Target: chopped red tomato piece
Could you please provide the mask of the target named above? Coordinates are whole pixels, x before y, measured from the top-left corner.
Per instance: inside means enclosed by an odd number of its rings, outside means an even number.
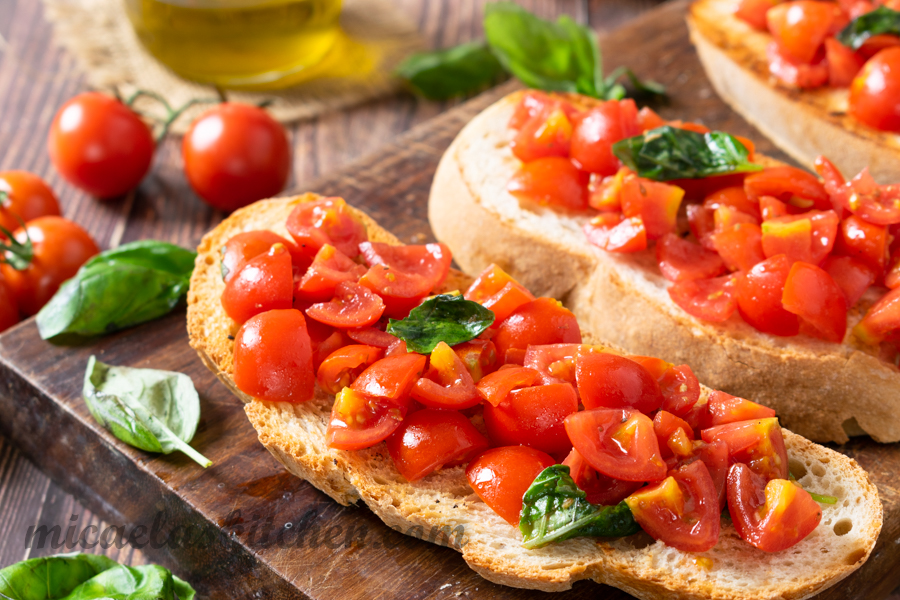
[[[870,37],[864,41],[858,52],[861,57],[867,61],[883,50],[896,47],[900,44],[900,36],[889,34],[878,34]],[[860,0],[856,3],[858,15],[864,14],[875,9],[875,5],[871,2],[867,0]],[[890,1],[881,3],[889,7]]]
[[[495,264],[490,264],[470,286],[464,295],[466,299],[478,302],[496,314],[492,327],[497,328],[514,310],[536,298],[528,290]]]
[[[728,445],[730,461],[747,464],[753,471],[767,479],[786,479],[788,475],[788,466],[787,455],[781,429],[777,418],[756,419],[721,425],[703,430],[700,436],[709,444],[719,439]]]
[[[834,165],[823,156],[816,158],[816,169],[825,181],[825,187],[836,206],[842,207],[869,223],[877,225],[888,225],[900,222],[900,184],[879,186],[866,168],[848,183]]]
[[[758,264],[749,271],[737,278],[736,295],[738,311],[746,322],[761,332],[782,336],[792,336],[799,334],[799,320],[796,315],[786,310],[782,304],[785,283],[791,268],[791,263],[785,255],[776,255]]]
[[[266,401],[299,403],[309,400],[314,396],[315,373],[313,369],[311,343],[303,313],[294,309],[273,310],[254,316],[242,325],[235,336],[234,357],[234,381],[239,390],[250,396]]]
[[[667,289],[669,295],[673,302],[694,317],[711,322],[722,322],[727,320],[734,312],[737,306],[736,299],[736,285],[742,275],[734,274],[706,280],[682,281],[674,284]]]
[[[875,303],[867,312],[864,318],[855,326],[853,331],[856,336],[866,343],[872,344],[887,340],[897,339],[898,330],[900,330],[900,288],[894,288]]]
[[[357,328],[371,325],[380,319],[384,311],[384,304],[381,298],[368,289],[354,282],[348,281],[342,281],[336,286],[335,295],[329,302],[314,304],[307,309],[306,314],[311,318],[325,324],[340,328]]]
[[[311,260],[303,254],[295,244],[268,230],[260,230],[239,233],[231,237],[221,250],[221,268],[223,279],[227,282],[250,260],[269,251],[274,244],[281,244],[290,252],[293,269],[302,273],[309,267]]]
[[[565,383],[576,384],[575,367],[575,358],[582,345],[574,343],[556,344],[532,345],[528,346],[524,359],[523,365],[538,371],[542,384]]]
[[[659,380],[660,387],[663,397],[662,409],[680,417],[684,416],[692,409],[699,399],[700,395],[700,387],[698,379],[688,365],[678,365],[669,367]]]
[[[518,130],[529,120],[533,117],[538,115],[548,106],[559,101],[543,91],[535,90],[529,90],[523,94],[512,115],[508,124],[509,128]]]
[[[680,458],[685,458],[691,455],[693,451],[694,432],[690,425],[682,419],[664,410],[659,410],[653,418],[654,430],[662,456],[665,457],[674,455]]]
[[[726,506],[726,483],[729,467],[728,447],[724,442],[718,441],[711,443],[696,441],[694,445],[694,450],[691,456],[680,461],[682,465],[700,460],[707,468],[713,482],[717,495],[720,513]]]
[[[603,177],[597,174],[592,174],[590,180],[588,188],[589,194],[589,198],[588,202],[591,207],[601,212],[619,212],[621,209],[621,189],[626,177],[632,176],[633,172],[626,167],[621,167],[615,175]]]
[[[762,196],[760,199],[760,208],[763,222],[764,221],[791,214],[797,214],[803,210],[796,207],[790,206],[783,202],[772,196]]]
[[[648,107],[645,106],[640,109],[637,116],[637,120],[638,126],[641,132],[645,132],[666,125],[667,122],[663,119],[654,111]]]
[[[486,504],[511,525],[515,526],[519,524],[523,496],[539,474],[548,467],[557,464],[555,460],[545,453],[525,446],[510,446],[487,450],[469,463],[466,472],[467,479],[475,492]]]
[[[518,199],[533,202],[540,205],[578,211],[588,208],[588,198],[587,187],[589,180],[589,174],[578,169],[567,157],[546,157],[522,164],[507,185],[507,190]]]
[[[570,475],[578,488],[585,492],[587,501],[593,504],[603,506],[615,506],[642,486],[642,482],[623,481],[600,474],[587,463],[574,447],[562,464],[570,468]]]
[[[577,320],[573,314],[555,299],[543,297],[523,305],[514,311],[499,327],[493,341],[500,356],[505,358],[509,349],[520,349],[524,352],[530,345],[565,343],[581,343],[582,339]]]
[[[891,257],[890,265],[884,277],[884,285],[890,289],[895,289],[900,287],[900,253],[895,253],[895,255]],[[835,274],[831,273],[836,280],[842,287],[846,291],[845,287]],[[848,305],[853,306],[851,304],[848,296]]]
[[[321,388],[334,396],[344,388],[349,386],[368,366],[381,359],[384,353],[383,349],[364,345],[348,345],[334,351],[322,362],[317,371],[317,381]]]
[[[691,232],[701,245],[708,250],[715,250],[712,237],[715,230],[715,219],[714,215],[715,211],[701,204],[689,204],[686,209],[689,227]]]
[[[440,243],[398,246],[374,242],[363,242],[359,247],[370,268],[360,279],[360,283],[378,294],[384,301],[386,307],[385,314],[395,317],[403,317],[444,281],[449,271],[452,257],[448,247]]]
[[[524,123],[510,145],[511,151],[520,161],[527,162],[548,157],[568,157],[573,133],[573,126],[563,108],[557,104],[548,104],[537,114]]]
[[[865,124],[882,131],[900,132],[900,78],[900,47],[890,47],[880,51],[865,62],[860,72],[850,85],[849,106],[849,114]]]
[[[321,364],[327,357],[340,348],[348,344],[350,340],[347,337],[342,331],[318,322],[312,319],[306,319],[307,330],[310,338],[313,355],[313,368],[317,371]],[[299,309],[295,304],[295,308]]]
[[[832,256],[825,259],[822,267],[833,279],[843,292],[846,300],[846,307],[853,307],[876,279],[875,275],[869,267],[858,261],[848,256]],[[888,283],[888,279],[886,275],[885,282],[888,287],[893,287]]]
[[[758,222],[760,218],[760,210],[758,198],[751,199],[748,195],[743,185],[738,185],[734,186],[730,186],[717,190],[706,196],[703,205],[713,210],[723,207],[729,207],[751,216]]]
[[[714,390],[710,392],[707,404],[707,412],[701,420],[701,426],[705,429],[710,427],[743,421],[775,417],[775,410],[742,398],[733,396],[724,392]]]
[[[398,341],[398,338],[379,329],[368,327],[369,328],[352,329],[345,332],[349,338],[359,343],[385,349],[389,348],[393,344]]]
[[[840,43],[834,38],[828,38],[824,41],[826,52],[826,59],[828,67],[829,78],[828,82],[831,87],[849,87],[853,80],[862,68],[865,62],[861,55]]]
[[[410,391],[411,397],[430,408],[459,410],[472,407],[481,402],[481,398],[478,393],[471,375],[465,365],[460,358],[449,345],[442,341],[435,347],[430,356],[428,371],[425,376],[417,380]]]
[[[746,22],[758,30],[765,31],[769,28],[766,17],[766,12],[781,0],[739,0],[737,7],[735,11],[735,16]]]
[[[814,208],[820,210],[830,210],[832,206],[829,196],[821,182],[812,174],[797,168],[785,166],[786,167],[770,167],[746,177],[744,181],[744,187],[750,199],[760,199],[764,196],[771,196],[791,206],[806,209]]]
[[[674,185],[654,181],[638,177],[633,177],[625,180],[622,186],[621,195],[622,211],[625,217],[640,217],[645,227],[647,239],[654,240],[676,230],[676,223],[679,207],[685,194],[684,190]]]
[[[582,170],[603,175],[614,175],[619,168],[620,162],[612,152],[612,144],[623,139],[640,134],[637,121],[637,109],[633,100],[628,99],[620,101],[613,100],[605,102],[576,116],[574,120],[574,130],[571,143],[571,158]]]
[[[730,469],[727,482],[728,507],[735,527],[742,539],[759,549],[768,552],[776,552],[790,548],[809,535],[818,525],[822,516],[821,508],[810,495],[796,484],[785,479],[774,479],[767,482],[743,464],[735,464]]]
[[[790,261],[801,261],[816,265],[820,264],[831,251],[836,240],[839,216],[832,210],[822,211],[812,210],[800,215],[778,217],[762,223],[762,250],[768,258],[784,253]]]
[[[813,0],[793,0],[773,7],[766,13],[768,28],[781,49],[791,57],[802,63],[810,63],[831,30],[836,11],[834,5]]]
[[[632,409],[648,414],[658,409],[662,404],[663,398],[658,381],[649,371],[637,362],[614,354],[596,351],[589,347],[583,347],[577,352],[575,362],[576,379],[581,400],[586,409],[600,408],[621,409]]]
[[[563,423],[566,417],[578,411],[578,401],[574,388],[569,384],[551,384],[515,389],[496,407],[489,403],[484,405],[484,423],[493,445],[525,445],[561,458],[570,451],[572,446]]]
[[[843,341],[847,326],[847,305],[844,293],[827,272],[817,266],[797,261],[791,268],[784,287],[782,302],[784,309],[797,315],[813,329],[808,334],[836,343]]]
[[[770,73],[786,85],[801,89],[810,89],[822,86],[828,82],[829,74],[824,52],[819,52],[811,64],[798,61],[781,50],[777,43],[773,41],[766,49]]]
[[[469,372],[472,378],[475,383],[479,382],[484,376],[494,372],[499,365],[499,360],[495,344],[491,340],[475,339],[468,342],[458,344],[453,347],[454,352],[458,355]]]
[[[719,254],[729,271],[739,271],[748,270],[766,258],[762,244],[762,231],[759,225],[752,223],[739,223],[727,229],[712,234],[712,245]]]
[[[668,233],[658,240],[656,248],[656,254],[659,267],[664,277],[671,281],[706,279],[719,275],[725,271],[725,264],[719,255],[704,248],[698,244],[681,238],[673,233]]]
[[[715,486],[707,468],[701,460],[672,470],[666,479],[659,483],[640,489],[625,500],[639,525],[655,539],[661,540],[667,545],[686,552],[703,552],[711,549],[718,541],[720,529],[720,514]]]
[[[443,467],[464,464],[488,448],[488,441],[472,424],[465,416],[455,411],[424,409],[415,412],[408,416],[400,426],[386,441],[387,449],[398,471],[410,482],[418,480]]]
[[[359,253],[359,244],[368,239],[366,228],[362,221],[356,216],[342,198],[330,197],[311,202],[301,202],[288,216],[286,227],[290,235],[297,243],[304,254],[312,258],[323,245],[330,244],[349,257],[356,257]]]
[[[254,316],[270,310],[291,309],[293,299],[293,282],[291,258],[285,246],[276,244],[264,254],[260,254],[248,261],[226,284],[221,297],[221,303],[224,310],[235,322],[242,324]]]
[[[630,253],[641,251],[647,249],[647,237],[645,225],[640,217],[633,217],[624,219],[617,213],[602,213],[592,219],[584,225],[583,230],[589,242],[598,247],[609,252]]]
[[[296,286],[294,293],[298,299],[315,302],[326,301],[333,297],[337,284],[345,281],[356,282],[366,271],[365,267],[355,262],[330,244],[326,244],[318,250],[311,265]]]
[[[477,390],[481,397],[495,407],[500,405],[514,389],[532,386],[539,380],[539,373],[535,370],[530,368],[514,366],[496,371],[482,378],[476,385]]]
[[[597,471],[612,478],[630,481],[657,481],[665,478],[666,466],[661,457],[652,422],[649,417],[635,410],[601,408],[576,412],[565,418],[565,428],[573,445],[589,464]]]
[[[353,390],[372,397],[389,400],[392,404],[405,406],[408,402],[409,391],[425,369],[426,357],[418,354],[402,354],[381,359],[373,363],[356,378],[350,386]]]
[[[399,405],[383,398],[375,397],[350,387],[344,387],[335,398],[330,419],[326,432],[326,441],[329,447],[344,450],[357,450],[373,446],[387,439],[401,424],[406,416],[407,404]]]

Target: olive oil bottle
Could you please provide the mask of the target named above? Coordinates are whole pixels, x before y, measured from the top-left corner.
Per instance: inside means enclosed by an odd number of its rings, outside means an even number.
[[[124,0],[129,17],[142,43],[160,61],[185,78],[226,88],[275,89],[289,86],[310,78],[310,73],[335,47],[342,35],[338,21],[342,0]]]

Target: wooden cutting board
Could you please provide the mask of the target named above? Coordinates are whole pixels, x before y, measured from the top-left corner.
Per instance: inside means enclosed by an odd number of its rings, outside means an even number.
[[[125,534],[150,557],[189,579],[203,595],[215,598],[312,598],[316,600],[366,598],[530,598],[540,593],[493,585],[472,572],[455,551],[391,531],[365,508],[341,507],[303,481],[288,475],[257,441],[239,402],[203,366],[187,343],[183,311],[156,322],[77,347],[55,347],[40,340],[33,322],[26,322],[0,337],[0,432],[14,440],[44,471],[114,524],[125,526]],[[205,471],[181,455],[155,456],[122,445],[92,420],[80,396],[85,363],[92,353],[112,364],[175,370],[190,374],[201,396],[203,416],[193,445],[215,463]],[[515,87],[508,83],[406,134],[379,152],[313,187],[314,192],[341,196],[363,209],[405,241],[419,243],[432,238],[426,219],[426,203],[432,176],[442,152],[465,123],[487,105]],[[671,100],[656,107],[663,116],[694,120],[755,139],[761,152],[788,160],[714,96],[688,40],[683,21],[685,2],[665,4],[603,40],[607,69],[623,64],[668,86]],[[823,599],[882,598],[900,583],[900,501],[894,482],[900,467],[900,448],[860,440],[837,449],[857,459],[878,485],[885,508],[885,525],[876,550],[863,569],[819,597]],[[628,598],[624,592],[582,581],[558,598]],[[434,537],[437,532],[411,531],[418,538]]]

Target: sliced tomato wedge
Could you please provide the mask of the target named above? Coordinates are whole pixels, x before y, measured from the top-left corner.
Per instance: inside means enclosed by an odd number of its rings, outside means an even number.
[[[655,415],[653,420],[654,430],[663,458],[674,456],[684,458],[691,456],[693,452],[694,431],[689,424],[682,419],[664,410],[660,410]]]
[[[719,538],[720,526],[720,514],[716,489],[708,470],[702,461],[696,461],[671,471],[668,477],[661,482],[641,489],[625,499],[635,519],[651,537],[677,549],[688,552],[704,552],[715,546]]]
[[[881,275],[884,271],[889,249],[889,236],[887,227],[871,224],[856,215],[850,215],[841,222],[834,248],[834,254],[839,255],[850,256],[867,265],[876,276]]]
[[[370,327],[346,330],[346,333],[349,338],[359,343],[385,349],[389,348],[393,344],[398,341],[398,338],[379,329]]]
[[[762,244],[762,231],[759,225],[752,223],[738,223],[726,229],[713,233],[711,237],[712,245],[724,262],[729,271],[741,271],[748,270],[766,258]]]
[[[588,192],[589,174],[578,169],[567,157],[546,157],[522,164],[507,185],[507,190],[518,199],[535,203],[542,206],[550,206],[570,210],[580,211],[588,208]]]
[[[865,343],[874,344],[886,340],[893,340],[897,338],[900,330],[900,286],[888,292],[869,309],[864,317],[854,328],[853,333]]]
[[[518,307],[499,327],[493,341],[500,356],[506,360],[507,352],[511,349],[520,349],[524,352],[529,345],[565,343],[581,343],[582,339],[580,329],[575,316],[555,299],[543,297]]]
[[[806,171],[793,167],[769,167],[759,172],[748,175],[744,181],[744,187],[750,200],[758,200],[765,196],[773,197],[791,206],[806,209],[814,208],[820,210],[828,210],[833,208],[828,193],[818,178]]]
[[[661,457],[652,422],[649,417],[635,410],[625,409],[601,409],[574,412],[565,419],[565,427],[572,444],[590,465],[599,472],[612,478],[630,481],[659,481],[665,477],[666,466]]]
[[[808,492],[786,479],[774,479],[767,482],[752,471],[746,464],[735,464],[730,469],[727,482],[727,492],[729,512],[735,527],[741,538],[755,547],[766,552],[776,552],[792,547],[809,535],[818,525],[822,517],[822,510]]]
[[[843,292],[846,300],[846,307],[853,307],[863,295],[868,288],[875,283],[876,276],[868,266],[848,256],[837,256],[831,255],[823,262],[822,267],[833,279]],[[885,283],[888,287],[892,287],[888,281],[888,276],[885,276]]]
[[[320,322],[338,328],[357,328],[371,325],[380,319],[385,309],[382,299],[367,288],[350,281],[343,281],[336,286],[335,295],[330,302],[313,304],[306,311],[307,316]]]
[[[478,383],[484,376],[494,372],[499,367],[499,360],[495,344],[491,340],[475,339],[455,346],[454,345],[453,349],[468,370],[474,382]]]
[[[495,264],[491,264],[476,279],[467,290],[463,297],[480,303],[495,314],[494,328],[498,327],[513,311],[536,298],[531,293],[508,274]]]
[[[786,310],[782,304],[785,283],[790,272],[791,262],[785,255],[776,255],[758,264],[742,276],[737,278],[736,291],[737,307],[744,320],[761,332],[782,336],[792,336],[799,334],[800,324],[797,315]]]
[[[726,484],[729,467],[728,447],[724,442],[718,441],[710,443],[695,440],[693,454],[679,463],[683,465],[700,460],[707,468],[716,490],[720,513],[726,506]]]
[[[737,307],[736,290],[741,274],[738,273],[705,280],[687,280],[676,283],[666,290],[674,303],[691,315],[700,319],[713,322],[724,322],[733,314]]]
[[[792,261],[801,261],[818,265],[830,254],[834,245],[840,220],[837,214],[832,210],[824,211],[811,210],[800,215],[778,217],[764,222],[762,226],[762,248],[767,258],[783,253]]]
[[[428,407],[459,410],[472,407],[481,402],[481,397],[478,393],[471,375],[465,364],[449,345],[441,340],[430,355],[428,371],[425,376],[417,380],[410,391],[411,397]]]
[[[627,253],[638,252],[647,249],[647,235],[643,220],[639,217],[632,217],[623,219],[619,213],[603,213],[593,218],[583,226],[583,230],[589,242],[599,248],[610,252]]]
[[[791,268],[785,283],[782,299],[782,305],[786,310],[795,314],[811,327],[809,334],[834,343],[841,343],[846,333],[847,325],[847,307],[846,298],[843,291],[827,272],[817,266],[797,261]]]
[[[826,157],[821,156],[816,159],[816,170],[824,180],[827,191],[836,206],[844,208],[869,223],[877,225],[888,225],[900,222],[900,184],[879,186],[866,168],[848,183],[834,165]]]
[[[352,260],[342,252],[330,244],[325,244],[318,250],[311,265],[296,286],[294,293],[295,297],[301,300],[316,302],[322,302],[327,301],[333,297],[338,284],[345,281],[356,282],[366,272],[366,268]]]
[[[733,396],[722,391],[714,390],[709,393],[706,412],[701,421],[701,425],[704,429],[716,426],[743,421],[771,418],[776,416],[775,410],[742,398]]]
[[[362,221],[354,214],[342,198],[328,197],[316,201],[300,203],[289,215],[286,224],[287,231],[297,243],[303,253],[312,258],[325,244],[330,244],[349,257],[356,257],[359,253],[359,244],[368,239],[366,228]]]
[[[572,447],[564,425],[565,419],[578,410],[578,401],[574,388],[569,384],[553,384],[521,388],[511,391],[505,400],[496,407],[489,403],[484,405],[484,423],[492,444],[497,446],[522,444],[561,458],[567,454]]]
[[[581,400],[586,408],[633,409],[649,415],[663,404],[663,396],[656,378],[645,368],[637,362],[621,356],[603,352],[597,352],[588,346],[577,351],[575,362],[576,379]]]
[[[369,366],[383,357],[384,351],[380,348],[364,345],[351,344],[338,349],[331,353],[319,366],[317,372],[317,381],[322,389],[333,395],[339,393],[343,388],[347,387]]]
[[[779,217],[802,212],[802,209],[791,206],[772,196],[761,196],[759,200],[760,204],[760,209],[763,221],[770,220]]]
[[[235,322],[242,324],[254,316],[270,310],[278,310],[291,309],[293,302],[293,282],[291,256],[284,245],[275,244],[264,254],[259,255],[248,261],[226,284],[221,297],[221,303],[224,310]]]
[[[673,233],[668,233],[658,240],[656,248],[656,256],[660,270],[665,278],[671,281],[706,279],[722,274],[726,270],[725,264],[720,256],[714,252],[704,249],[701,245],[684,239]]]
[[[599,473],[587,463],[574,447],[562,464],[569,467],[571,476],[578,488],[586,493],[586,499],[593,504],[603,506],[613,506],[618,504],[642,486],[642,482],[625,481],[611,478]]]
[[[747,464],[756,473],[768,479],[786,479],[788,475],[788,461],[781,428],[775,417],[726,424],[706,429],[701,432],[701,438],[709,444],[717,440],[724,442],[728,446],[730,461]]]
[[[380,359],[364,370],[351,386],[353,390],[372,397],[389,400],[395,405],[407,405],[409,392],[425,368],[427,357],[417,354],[404,354]]]
[[[622,214],[627,218],[640,217],[646,231],[647,240],[659,239],[667,233],[675,232],[678,212],[682,200],[685,194],[684,190],[674,185],[654,181],[638,177],[625,179],[622,186],[621,195]]]
[[[508,397],[509,393],[515,389],[534,385],[539,380],[539,373],[534,369],[523,367],[514,366],[493,372],[480,380],[476,385],[477,390],[481,397],[496,408]]]
[[[357,450],[370,447],[387,439],[401,424],[406,416],[407,406],[398,404],[361,392],[350,387],[345,387],[338,394],[333,405],[331,417],[326,432],[326,441],[329,447],[344,450]]]
[[[490,508],[511,525],[518,526],[524,495],[539,474],[548,467],[557,464],[555,460],[546,453],[524,446],[510,446],[487,450],[470,462],[466,470],[467,479],[475,492]]]
[[[465,463],[488,448],[488,441],[472,424],[465,416],[455,411],[424,409],[410,414],[393,434],[386,441],[387,449],[398,471],[410,482],[419,480],[445,466],[456,466]]]
[[[542,384],[565,383],[576,385],[575,364],[575,358],[582,344],[566,344],[529,345],[523,362],[524,366],[534,369],[540,374],[540,379]]]
[[[523,162],[528,162],[547,157],[568,157],[573,134],[573,126],[565,110],[559,104],[548,104],[537,114],[528,119],[520,128],[510,145],[513,155]]]
[[[359,247],[370,268],[360,279],[360,283],[378,294],[384,301],[386,309],[385,314],[395,317],[403,317],[444,281],[449,271],[453,256],[446,245],[438,243],[398,246],[375,242],[364,242]]]
[[[603,212],[621,212],[621,189],[625,178],[633,175],[632,171],[626,167],[622,167],[613,175],[605,177],[592,172],[588,187],[589,197],[589,205],[596,210]]]

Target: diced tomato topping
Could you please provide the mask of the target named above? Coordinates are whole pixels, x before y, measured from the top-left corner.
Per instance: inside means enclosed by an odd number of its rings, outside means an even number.
[[[737,307],[736,293],[738,281],[742,278],[742,274],[733,274],[711,279],[701,280],[688,280],[675,283],[667,289],[669,295],[673,302],[694,317],[711,322],[722,322],[727,320],[734,312]]]
[[[369,327],[369,328],[352,329],[345,332],[349,338],[359,343],[385,349],[389,348],[393,344],[398,341],[398,338],[381,330]]]
[[[307,319],[306,324],[311,343],[313,355],[313,368],[317,371],[321,364],[334,352],[349,343],[349,339],[342,331],[318,322],[312,319]]]
[[[296,286],[294,294],[298,299],[315,302],[322,302],[331,299],[334,295],[337,285],[342,282],[356,282],[366,271],[365,267],[355,262],[339,250],[330,244],[326,244],[318,250],[311,265]]]
[[[398,246],[374,242],[365,242],[359,246],[370,268],[360,279],[360,283],[378,294],[384,301],[386,307],[385,314],[395,317],[405,317],[409,310],[415,307],[430,293],[443,282],[449,272],[452,256],[446,245],[438,243]]]
[[[817,266],[797,261],[791,268],[785,284],[782,300],[784,309],[797,315],[812,328],[806,333],[839,344],[845,335],[847,326],[847,305],[844,293],[827,272]]]
[[[329,447],[344,450],[357,450],[373,446],[387,439],[401,424],[406,416],[407,404],[399,405],[388,400],[367,394],[352,387],[345,387],[337,395],[333,404],[331,417],[326,432],[326,440]]]
[[[465,416],[455,411],[424,409],[415,412],[408,416],[400,426],[386,441],[387,449],[398,471],[410,482],[418,480],[445,466],[454,466],[465,463],[488,448],[488,441],[472,424]]]
[[[762,231],[759,225],[752,223],[739,223],[726,229],[717,232],[712,235],[712,246],[719,254],[728,270],[733,271],[739,271],[748,270],[766,258],[762,244]]]
[[[492,327],[496,328],[513,312],[521,306],[535,299],[531,293],[497,265],[491,263],[471,285],[463,296],[467,299],[478,302],[493,312],[496,317]]]
[[[758,198],[751,199],[748,195],[743,185],[737,186],[730,186],[717,190],[706,196],[703,205],[711,209],[715,210],[721,207],[729,207],[751,216],[755,218],[758,224],[760,217],[760,210]]]
[[[361,373],[350,386],[353,390],[372,397],[388,400],[395,405],[407,406],[409,391],[425,369],[427,357],[417,354],[402,354],[381,359],[372,364]]]
[[[796,315],[786,310],[782,304],[785,283],[791,268],[791,261],[784,255],[776,255],[758,264],[749,271],[737,278],[736,289],[737,308],[744,320],[761,332],[782,336],[793,336],[799,333],[799,320]]]
[[[522,126],[510,145],[512,153],[520,160],[526,162],[548,157],[568,157],[572,141],[573,127],[566,113],[561,106],[554,104],[549,104]]]
[[[689,227],[691,232],[701,245],[708,250],[715,250],[712,236],[715,231],[715,223],[714,210],[707,207],[702,204],[690,204],[686,206],[686,211]]]
[[[880,34],[872,36],[865,40],[857,52],[866,62],[883,50],[897,47],[900,43],[900,36],[889,34]],[[875,7],[872,3],[865,0],[860,0],[859,5],[865,7],[864,12],[871,12]],[[890,91],[886,89],[883,91]]]
[[[832,87],[848,87],[862,68],[865,61],[862,56],[840,43],[834,38],[828,38],[824,40],[829,77],[828,83]]]
[[[626,167],[621,167],[615,175],[603,177],[597,174],[592,174],[588,185],[589,198],[588,202],[590,207],[601,212],[609,212],[613,211],[617,212],[621,210],[621,189],[626,177],[632,176],[633,172]]]
[[[812,174],[797,168],[785,166],[767,168],[762,171],[748,175],[744,181],[744,187],[750,199],[760,199],[764,196],[771,196],[791,206],[804,209],[830,210],[832,206],[829,196],[822,183]]]
[[[843,176],[829,160],[821,156],[816,159],[816,170],[824,180],[827,191],[836,206],[842,207],[869,223],[877,225],[888,225],[900,222],[900,184],[879,186],[866,168],[848,183]]]
[[[876,278],[871,269],[862,263],[848,256],[829,256],[824,262],[822,267],[832,278],[844,294],[847,308],[853,307],[871,285],[875,282]],[[887,276],[885,280],[887,286],[891,287],[887,282]]]
[[[418,379],[410,391],[411,397],[430,408],[459,410],[472,407],[481,402],[481,398],[478,393],[471,375],[466,366],[449,345],[442,341],[438,343],[430,355],[428,372],[425,377]]]
[[[681,238],[673,233],[668,233],[658,240],[656,248],[657,261],[664,277],[671,281],[706,279],[719,275],[725,271],[725,264],[719,255],[704,248],[698,244]]]
[[[576,114],[577,110],[569,103],[539,90],[529,90],[524,93],[513,114],[508,125],[512,129],[520,129],[527,121],[541,113],[549,106],[561,107],[565,113],[570,119]]]
[[[837,234],[839,218],[833,210],[823,211],[812,210],[800,215],[778,217],[764,222],[762,226],[762,235],[761,242],[763,251],[767,257],[784,255],[791,261],[801,261],[816,265],[820,264],[833,248]]]
[[[603,506],[615,506],[642,486],[642,482],[633,482],[614,479],[599,473],[587,463],[574,447],[562,464],[570,468],[570,475],[577,486],[586,493],[586,499],[593,504]]]
[[[835,6],[829,3],[812,0],[794,0],[773,6],[766,14],[768,28],[781,50],[792,58],[801,63],[811,63],[830,31],[835,17]]]
[[[567,416],[578,411],[578,401],[574,388],[569,384],[551,384],[515,389],[496,407],[489,403],[484,405],[484,423],[493,446],[498,446],[519,444],[531,447],[561,458],[569,452],[572,446],[563,424]]]
[[[666,125],[667,122],[663,119],[654,111],[650,108],[645,106],[638,111],[637,120],[638,126],[641,132],[645,132]]]
[[[801,62],[786,54],[780,48],[777,43],[773,41],[767,46],[766,50],[770,73],[786,85],[801,89],[811,89],[823,86],[828,82],[829,74],[824,52],[819,52],[811,64]]]
[[[313,304],[306,311],[307,316],[320,322],[339,328],[357,328],[371,325],[379,320],[384,311],[384,304],[381,298],[368,289],[356,283],[348,281],[342,281],[336,286],[335,295],[329,302]]]
[[[895,288],[890,291],[873,305],[867,312],[864,318],[855,326],[853,331],[856,336],[866,343],[872,344],[887,340],[897,339],[900,328],[900,288]]]
[[[577,343],[562,344],[529,345],[524,358],[523,365],[538,371],[542,384],[565,383],[576,384],[575,367],[575,358],[582,345]]]
[[[640,217],[645,227],[647,239],[652,240],[660,238],[667,233],[675,231],[679,207],[684,196],[684,190],[676,186],[637,177],[625,179],[622,186],[621,195],[622,211],[625,217]]]
[[[786,479],[788,475],[788,460],[781,429],[777,418],[756,419],[721,425],[701,431],[701,438],[709,444],[719,439],[728,445],[730,461],[747,464],[753,471],[767,479]]]
[[[507,185],[507,190],[519,200],[533,202],[539,205],[578,211],[588,208],[588,192],[589,174],[578,169],[567,157],[547,157],[523,163]]]
[[[783,202],[772,196],[760,196],[760,208],[763,222],[769,220],[779,217],[797,213],[803,210],[796,207],[790,206]]]
[[[766,12],[780,1],[778,0],[739,0],[737,7],[735,11],[735,16],[746,22],[758,30],[765,31],[769,28],[766,17]]]
[[[321,388],[334,396],[344,388],[349,386],[368,366],[381,359],[384,353],[383,349],[364,345],[348,345],[334,351],[322,362],[317,371],[317,381]]]
[[[663,395],[663,403],[661,408],[677,416],[684,416],[692,409],[699,399],[700,395],[700,387],[698,379],[688,365],[678,365],[669,367],[659,380],[660,388]]]
[[[484,376],[494,372],[499,367],[499,360],[495,344],[491,340],[475,339],[468,342],[458,344],[453,347],[454,352],[458,355],[469,372],[472,378],[475,383],[479,382]]]
[[[543,470],[557,462],[546,453],[524,446],[510,446],[487,450],[469,463],[466,472],[467,479],[475,492],[490,508],[511,525],[518,526],[524,494]]]
[[[508,396],[512,390],[523,387],[529,387],[535,384],[539,378],[539,373],[534,369],[523,367],[514,366],[493,372],[480,380],[475,387],[482,398],[495,407],[500,405]]]
[[[884,285],[890,289],[895,289],[900,287],[900,252],[891,257],[890,265],[884,277]],[[845,287],[837,277],[835,278],[842,287],[846,291]],[[848,297],[848,305],[852,306],[849,299]],[[834,273],[831,274],[834,278]]]
[[[869,267],[872,272],[878,275],[884,273],[888,252],[888,232],[886,226],[872,225],[856,215],[850,215],[841,222],[834,250],[834,254],[853,257]]]
[[[720,425],[755,419],[762,419],[775,417],[775,410],[742,398],[736,397],[721,391],[713,390],[709,395],[707,404],[706,413],[701,420],[701,425],[704,429]]]
[[[598,247],[609,252],[628,253],[638,252],[647,249],[647,237],[645,225],[640,217],[633,217],[622,219],[620,214],[602,213],[585,224],[583,230],[589,242]]]
[[[293,293],[292,295],[293,282],[291,256],[284,245],[275,244],[265,253],[257,256],[248,261],[226,284],[221,297],[221,303],[224,310],[235,322],[242,324],[254,316],[270,310],[283,310],[292,308]]]
[[[623,139],[640,134],[637,119],[637,110],[633,99],[619,101],[608,101],[576,116],[574,120],[574,130],[571,143],[571,158],[582,170],[603,175],[614,175],[619,168],[620,162],[612,152],[612,144]]]
[[[500,356],[505,358],[509,349],[520,349],[524,352],[531,345],[566,343],[581,343],[581,332],[575,316],[557,301],[551,298],[542,297],[523,305],[514,311],[499,327],[493,341]]]
[[[368,239],[366,228],[360,219],[352,213],[351,209],[342,198],[330,197],[315,201],[300,203],[289,215],[286,224],[286,228],[303,253],[310,257],[314,256],[323,245],[330,244],[349,257],[356,257],[359,252],[359,244]]]
[[[724,442],[718,441],[710,443],[695,440],[693,455],[679,461],[681,465],[688,464],[700,460],[706,466],[715,487],[720,513],[726,506],[726,483],[729,467],[728,447]]]
[[[632,409],[648,414],[658,409],[662,404],[663,398],[658,381],[648,370],[638,363],[627,358],[608,353],[596,351],[589,347],[583,347],[576,353],[575,368],[576,378],[580,398],[586,409],[600,408],[621,409]]]
[[[655,434],[657,438],[661,454],[664,458],[673,455],[681,458],[685,458],[691,455],[693,451],[694,432],[690,425],[682,419],[664,410],[659,410],[653,420]]]
[[[230,238],[221,250],[221,267],[223,279],[227,282],[250,260],[269,251],[274,244],[282,244],[290,254],[294,270],[303,273],[308,267],[311,261],[294,243],[268,230],[259,230],[239,233]]]

